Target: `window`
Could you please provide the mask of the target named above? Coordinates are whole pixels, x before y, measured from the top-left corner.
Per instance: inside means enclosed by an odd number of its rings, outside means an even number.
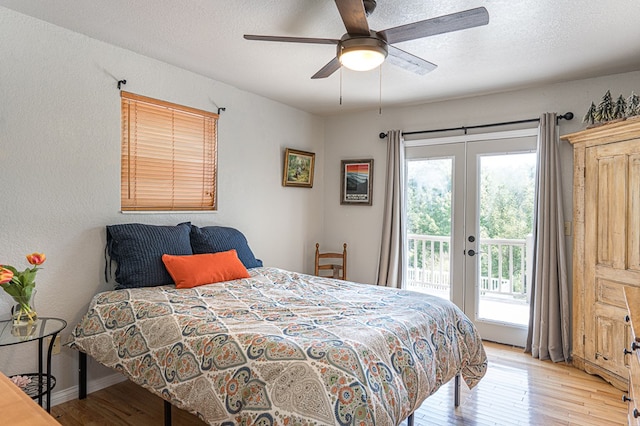
[[[170,103],[121,91],[122,107],[121,201],[122,211],[174,211],[217,210],[216,186],[217,178],[217,114]]]

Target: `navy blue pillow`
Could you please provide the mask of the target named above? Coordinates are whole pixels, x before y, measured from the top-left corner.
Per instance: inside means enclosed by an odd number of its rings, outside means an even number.
[[[191,247],[194,254],[216,253],[235,249],[241,261],[247,269],[263,266],[262,260],[256,259],[249,246],[245,236],[241,232],[234,228],[218,226],[198,227],[192,224],[190,237],[191,239]]]
[[[111,259],[117,263],[116,276],[116,289],[157,286],[162,285],[173,284],[173,280],[167,271],[162,261],[162,254],[181,255],[193,255],[190,242],[190,223],[183,223],[176,226],[158,226],[133,223],[107,226],[107,250]]]

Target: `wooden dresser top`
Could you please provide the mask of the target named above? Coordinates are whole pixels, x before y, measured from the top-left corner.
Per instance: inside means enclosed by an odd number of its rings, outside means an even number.
[[[4,375],[0,372],[0,395],[3,395],[0,399],[0,413],[2,413],[2,424],[13,425],[37,426],[52,425],[61,425],[57,421]]]

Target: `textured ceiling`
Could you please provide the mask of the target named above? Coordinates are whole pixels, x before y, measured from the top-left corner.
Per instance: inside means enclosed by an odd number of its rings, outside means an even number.
[[[345,111],[377,108],[381,96],[383,106],[414,104],[636,70],[640,70],[640,3],[636,0],[584,0],[579,2],[564,0],[495,0],[491,1],[453,0],[437,2],[420,0],[378,0],[378,7],[369,18],[370,28],[380,30],[481,6],[488,10],[491,22],[486,26],[400,43],[397,47],[437,64],[436,70],[421,77],[385,62],[379,71],[359,72],[344,70],[342,74],[342,105],[339,104],[341,72],[337,72],[327,79],[311,80],[311,76],[336,55],[333,45],[290,44],[243,40],[244,33],[327,38],[339,38],[346,32],[332,0],[69,0],[0,0],[0,5],[88,36],[177,66],[312,113],[330,115]]]

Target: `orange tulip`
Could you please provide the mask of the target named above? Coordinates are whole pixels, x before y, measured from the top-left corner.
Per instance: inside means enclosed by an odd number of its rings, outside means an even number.
[[[41,265],[46,259],[46,255],[43,253],[39,253],[35,252],[33,253],[26,256],[26,257],[29,263],[33,265]]]
[[[0,285],[8,283],[13,279],[14,273],[10,270],[4,268],[0,266]]]

